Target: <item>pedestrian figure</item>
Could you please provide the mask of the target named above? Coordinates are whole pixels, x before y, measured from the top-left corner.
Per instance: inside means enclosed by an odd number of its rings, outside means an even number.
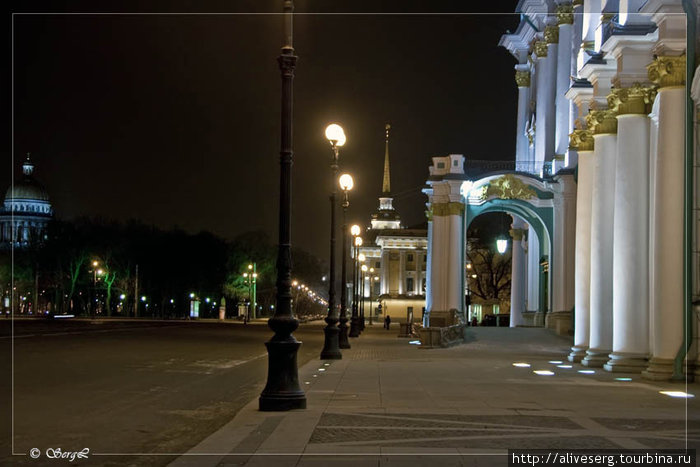
[[[478,321],[476,316],[475,315],[472,319],[471,325],[474,326],[478,326]]]
[[[384,328],[388,330],[390,329],[391,318],[388,314],[385,318],[384,323]]]

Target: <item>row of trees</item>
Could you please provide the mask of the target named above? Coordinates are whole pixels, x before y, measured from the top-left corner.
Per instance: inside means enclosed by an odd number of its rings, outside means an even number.
[[[217,316],[222,297],[226,298],[228,316],[237,314],[237,303],[248,299],[248,288],[242,275],[250,262],[257,262],[258,303],[266,313],[274,306],[276,247],[264,232],[247,232],[228,242],[207,232],[192,235],[176,228],[166,231],[137,222],[123,224],[96,219],[81,218],[74,221],[54,221],[49,225],[48,238],[43,244],[26,249],[2,252],[0,259],[0,282],[4,287],[4,298],[11,299],[16,313],[40,312],[73,313],[78,315],[141,316],[175,318],[188,316],[191,294],[201,300],[200,317]],[[293,249],[294,274],[311,287],[319,291],[324,268],[317,258],[299,249]],[[313,306],[306,306],[302,309],[315,313],[320,312]]]

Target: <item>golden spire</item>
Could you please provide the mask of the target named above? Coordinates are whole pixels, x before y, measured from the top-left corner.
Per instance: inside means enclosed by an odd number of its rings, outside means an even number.
[[[384,170],[383,177],[382,194],[386,195],[390,194],[390,175],[389,152],[389,131],[391,127],[388,123],[385,126],[385,149]]]

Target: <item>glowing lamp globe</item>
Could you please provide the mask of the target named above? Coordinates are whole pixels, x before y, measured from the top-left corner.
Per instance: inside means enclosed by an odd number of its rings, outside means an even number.
[[[327,139],[328,139],[332,146],[340,147],[344,145],[346,141],[346,137],[343,129],[339,124],[329,124],[325,131],[325,135]]]
[[[361,269],[362,269],[363,272],[367,272],[368,269],[366,265],[362,265]],[[364,259],[360,260],[363,261],[364,261]]]
[[[508,242],[507,239],[502,238],[498,238],[496,242],[497,246],[497,249],[500,254],[502,254],[506,252]]]
[[[359,235],[361,230],[359,225],[356,224],[351,226],[351,233],[354,237],[355,236]]]
[[[360,262],[364,262],[366,259],[365,255],[361,253],[358,255],[358,259]]]
[[[352,190],[354,186],[354,182],[352,177],[350,174],[344,173],[346,174],[342,174],[339,178],[339,184],[341,188],[343,191],[347,191]]]
[[[359,236],[355,238],[355,246],[360,247],[358,246],[362,246],[363,241],[361,237],[359,237]]]

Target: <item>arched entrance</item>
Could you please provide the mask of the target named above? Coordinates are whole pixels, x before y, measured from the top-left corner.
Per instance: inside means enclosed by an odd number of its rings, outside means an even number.
[[[537,267],[523,268],[524,257],[514,258],[514,281],[518,279],[521,287],[526,278],[522,276],[524,270],[528,270],[528,294],[513,297],[516,309],[534,313],[532,324],[546,325],[565,335],[571,327],[573,304],[573,266],[575,215],[575,182],[572,172],[560,171],[555,177],[540,178],[530,174],[513,171],[494,173],[472,180],[464,171],[464,156],[450,155],[445,157],[434,157],[425,193],[428,197],[428,277],[426,295],[426,312],[429,316],[427,325],[441,327],[453,325],[465,317],[465,248],[467,227],[478,215],[489,212],[506,212],[514,217],[513,235],[517,242],[528,241],[528,253]],[[540,263],[542,258],[546,258],[547,279],[540,288]],[[538,296],[536,309],[525,310],[525,303],[534,296]],[[531,324],[518,317],[513,317],[517,324]]]

